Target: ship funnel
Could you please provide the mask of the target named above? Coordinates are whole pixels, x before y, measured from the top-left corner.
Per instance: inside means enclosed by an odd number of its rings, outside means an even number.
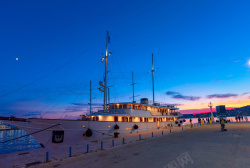
[[[142,98],[140,99],[141,103],[142,104],[148,104],[148,98]]]

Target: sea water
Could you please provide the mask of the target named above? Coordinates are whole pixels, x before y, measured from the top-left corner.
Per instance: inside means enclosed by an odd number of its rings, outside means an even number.
[[[28,134],[25,131],[16,129],[17,130],[0,130],[0,142],[9,141],[7,140],[13,140],[11,141],[3,143],[0,144],[0,155],[9,153],[23,151],[28,150],[41,148],[40,144],[31,136],[25,136],[25,137],[14,140],[11,139],[14,139]]]

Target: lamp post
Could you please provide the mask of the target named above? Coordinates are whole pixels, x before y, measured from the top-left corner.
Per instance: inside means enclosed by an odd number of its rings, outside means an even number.
[[[214,124],[214,118],[212,110],[213,104],[210,102],[208,105],[209,108],[210,106],[211,115],[211,119]]]

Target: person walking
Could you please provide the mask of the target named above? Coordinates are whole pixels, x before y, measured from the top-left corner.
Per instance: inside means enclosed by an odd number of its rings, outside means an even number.
[[[235,119],[237,123],[238,121],[238,117],[236,115]]]
[[[248,119],[246,115],[245,117],[245,121],[248,122]]]
[[[225,121],[222,117],[220,121],[221,127],[221,131],[227,131],[225,128]]]

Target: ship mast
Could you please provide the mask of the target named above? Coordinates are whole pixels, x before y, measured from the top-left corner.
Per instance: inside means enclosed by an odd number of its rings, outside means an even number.
[[[109,38],[109,34],[107,30],[106,48],[106,52],[105,57],[102,58],[102,62],[105,58],[105,70],[104,81],[104,85],[100,80],[99,85],[103,87],[98,89],[102,92],[104,92],[104,105],[103,109],[105,113],[107,102],[107,59],[109,55],[110,57],[111,53],[111,51],[108,55],[108,48]]]
[[[91,92],[92,88],[91,90],[91,79],[90,81],[90,104],[89,102],[90,108],[90,115],[92,113],[91,110],[92,103]]]
[[[153,64],[153,52],[152,55],[152,70],[149,72],[152,72],[152,82],[153,96],[153,105],[155,103],[154,100],[154,71],[156,71],[156,69],[154,69]]]
[[[132,74],[132,84],[131,84],[133,88],[133,103],[134,101],[134,96],[135,98],[134,93],[134,86],[135,82],[134,84],[133,71]]]

